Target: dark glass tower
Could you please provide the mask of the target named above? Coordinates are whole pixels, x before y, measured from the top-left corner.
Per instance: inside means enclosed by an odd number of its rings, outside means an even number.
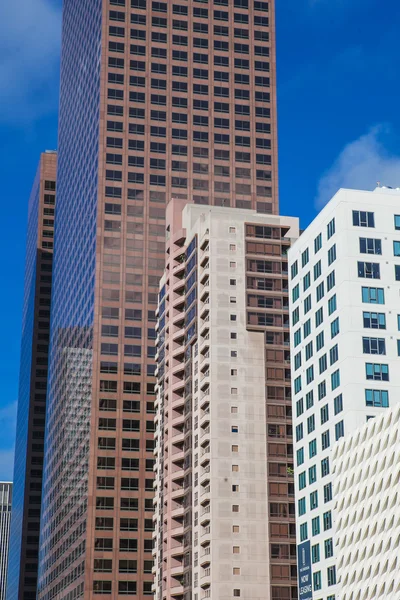
[[[274,3],[251,0],[181,0],[162,2],[147,0],[65,0],[63,15],[58,180],[51,338],[38,593],[38,600],[89,598],[100,593],[112,597],[133,594],[141,598],[152,594],[153,452],[155,326],[158,284],[164,268],[166,204],[172,196],[202,204],[254,208],[263,213],[278,213],[277,182]]]
[[[50,309],[52,282],[53,244],[57,156],[55,152],[47,152],[42,154],[29,201],[24,300],[23,311],[21,355],[16,438],[9,563],[8,570],[7,600],[35,600],[38,564],[39,536],[45,425],[48,355],[50,323]]]

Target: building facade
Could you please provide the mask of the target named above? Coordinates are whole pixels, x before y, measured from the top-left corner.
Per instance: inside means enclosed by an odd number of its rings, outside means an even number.
[[[398,301],[400,286],[400,219],[398,206],[400,194],[397,190],[378,188],[373,192],[340,190],[305,231],[289,252],[290,276],[290,294],[294,428],[297,542],[310,547],[314,600],[338,600],[341,596],[337,581],[335,547],[335,498],[332,487],[332,452],[338,440],[350,434],[365,423],[367,419],[377,416],[398,401],[399,371],[397,367],[400,348],[397,343],[400,320]]]
[[[337,444],[333,453],[333,485],[336,501],[335,521],[336,532],[337,573],[340,586],[338,597],[342,600],[372,600],[376,598],[397,598],[400,594],[400,574],[398,566],[398,545],[400,533],[398,490],[400,456],[400,404],[393,408],[385,411],[383,415],[373,419]]]
[[[65,0],[63,12],[59,136],[59,153],[52,320],[38,594],[38,600],[88,598],[98,594],[146,596],[152,594],[153,437],[155,370],[155,328],[158,286],[165,264],[165,205],[173,195],[197,203],[252,208],[265,213],[278,212],[277,194],[274,3],[244,0],[205,2],[178,0],[174,3],[139,0],[94,0],[85,3]],[[80,384],[86,423],[67,463],[61,454],[60,444],[67,435],[62,414],[75,392],[68,389],[66,358],[83,361],[76,390]]]
[[[0,482],[0,600],[6,600],[7,578],[9,550],[10,532],[11,514],[12,492],[12,483],[8,482]]]
[[[53,245],[57,154],[51,151],[42,153],[29,202],[27,236],[20,372],[18,399],[17,426],[14,466],[14,474],[7,596],[7,600],[35,600],[38,564],[39,536],[45,425],[47,375],[50,325],[50,308],[52,284]]]
[[[199,600],[205,598],[270,598],[274,600],[293,600],[297,598],[292,435],[289,361],[287,251],[293,239],[298,237],[298,219],[261,215],[254,211],[189,205],[174,199],[167,207],[167,249],[166,270],[160,285],[157,334],[158,382],[156,424],[155,535],[155,595],[157,600]]]

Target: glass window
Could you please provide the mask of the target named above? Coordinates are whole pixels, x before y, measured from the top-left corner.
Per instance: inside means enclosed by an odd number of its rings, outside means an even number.
[[[343,401],[342,394],[340,394],[334,398],[334,414],[336,415],[342,411],[343,409]]]
[[[334,287],[335,283],[335,271],[333,271],[328,275],[327,280],[327,290],[328,292]]]
[[[327,404],[320,408],[321,425],[325,424],[329,419],[329,408],[328,404]]]
[[[394,215],[394,225],[396,230],[400,230],[400,215]]]
[[[314,252],[317,253],[322,247],[322,235],[320,232],[314,240]]]
[[[311,320],[309,319],[304,323],[303,327],[303,331],[304,339],[309,335],[311,334]]]
[[[337,308],[336,294],[334,294],[328,301],[328,314],[331,315]]]
[[[386,329],[386,320],[385,313],[363,312],[363,325],[365,328],[380,329]]]
[[[363,337],[362,342],[363,340],[363,354],[376,354],[385,355],[386,353],[385,342],[384,338],[375,338]]]
[[[300,541],[304,541],[308,538],[307,523],[304,523],[300,525]]]
[[[316,346],[317,352],[324,347],[324,333],[323,331],[317,335],[316,340]]]
[[[334,337],[339,334],[339,318],[336,318],[331,324],[331,338],[335,338]]]
[[[328,266],[330,266],[336,259],[336,244],[334,244],[328,251]]]
[[[308,272],[303,278],[303,291],[305,291],[310,287],[311,283],[311,279],[310,272]]]
[[[305,355],[306,361],[310,359],[313,355],[313,343],[312,341],[308,343],[305,348]]]
[[[335,438],[337,442],[341,437],[345,436],[344,435],[344,423],[345,422],[341,421],[336,424],[335,425]]]
[[[298,500],[298,516],[301,516],[305,514],[306,510],[306,499],[305,497]]]
[[[303,399],[301,399],[296,402],[296,416],[298,417],[302,415],[304,411],[304,404]]]
[[[302,387],[302,385],[301,376],[298,376],[294,381],[294,388],[295,394],[299,393],[301,391]]]
[[[332,366],[338,359],[338,346],[337,344],[331,348],[329,352],[330,356],[330,365]]]
[[[322,450],[323,450],[327,449],[330,445],[330,433],[328,429],[327,431],[323,432],[321,436]]]
[[[327,368],[327,355],[325,354],[319,358],[319,374],[322,374]]]
[[[316,327],[319,327],[323,322],[323,307],[321,306],[317,311],[315,314],[315,323]]]
[[[314,275],[314,281],[321,275],[322,271],[321,260],[320,260],[314,265],[313,269]]]
[[[299,490],[301,490],[305,488],[306,486],[306,473],[304,470],[303,472],[299,474]]]
[[[291,278],[293,279],[298,273],[298,264],[297,259],[291,266]]]
[[[306,408],[307,410],[311,408],[314,404],[314,401],[313,390],[312,390],[306,394]]]
[[[341,371],[337,370],[331,374],[331,388],[333,392],[337,387],[341,386],[340,385],[340,372]]]
[[[367,254],[382,255],[382,244],[380,239],[366,238],[359,238],[359,243],[360,253]]]
[[[312,433],[315,429],[315,415],[310,415],[307,419],[307,430],[308,434]]]
[[[321,476],[323,477],[329,474],[330,470],[329,465],[329,457],[325,458],[321,461]]]
[[[318,440],[314,439],[309,442],[309,458],[313,458],[317,453],[317,441]]]
[[[329,558],[333,556],[333,539],[331,538],[326,540],[325,539],[324,543],[325,559]]]
[[[320,561],[320,553],[319,544],[318,544],[311,546],[311,551],[312,563],[314,564]]]
[[[370,363],[366,363],[366,379],[376,381],[389,381],[389,369],[387,364]]]
[[[334,218],[328,223],[327,228],[327,239],[329,240],[335,232],[335,220]]]
[[[305,298],[304,303],[304,314],[305,314],[310,311],[312,306],[311,305],[311,295],[309,295]]]
[[[312,519],[312,535],[319,535],[320,533],[320,518],[318,517],[316,517]]]
[[[381,304],[385,304],[384,293],[384,288],[368,287],[362,286],[362,303]]]
[[[314,509],[318,508],[318,492],[316,491],[314,491],[310,493],[310,510],[314,510]]]
[[[353,210],[353,226],[367,227],[371,227],[371,228],[375,227],[374,220],[374,213],[372,212],[360,211]]]
[[[328,567],[327,572],[328,586],[331,586],[336,584],[336,567],[334,566],[330,566],[332,567]]]
[[[315,483],[317,479],[316,470],[316,466],[314,465],[308,469],[309,481],[310,484]]]
[[[358,276],[362,278],[380,279],[380,266],[378,263],[364,262],[358,261]],[[400,276],[400,270],[399,272],[399,278]]]
[[[322,586],[321,570],[317,572],[313,573],[313,587],[314,591],[320,590]]]
[[[395,279],[396,281],[400,281],[400,267],[399,265],[395,265]]]
[[[299,442],[303,437],[303,424],[301,423],[296,426],[296,441]]]
[[[314,379],[314,368],[312,364],[311,366],[307,368],[306,373],[306,384],[310,384]]]
[[[304,448],[301,448],[297,450],[296,454],[297,466],[299,466],[303,464],[304,462]]]
[[[366,406],[377,407],[388,407],[389,405],[388,391],[384,390],[378,390],[366,389],[365,394]]]
[[[332,500],[333,495],[332,492],[332,483],[331,483],[324,485],[324,503],[326,503]]]
[[[325,292],[324,291],[324,282],[322,282],[317,286],[316,291],[316,298],[317,302],[321,300],[323,297]]]
[[[292,292],[292,302],[296,302],[299,297],[299,284],[297,284],[297,285],[293,287]]]

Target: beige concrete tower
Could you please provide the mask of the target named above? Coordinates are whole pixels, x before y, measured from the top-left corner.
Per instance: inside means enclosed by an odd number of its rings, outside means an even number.
[[[297,599],[292,436],[291,426],[287,296],[288,283],[286,254],[291,242],[299,236],[298,219],[260,215],[254,211],[190,205],[174,199],[167,207],[167,256],[165,273],[160,285],[157,334],[158,388],[156,408],[155,591],[157,600],[243,597],[247,599]]]

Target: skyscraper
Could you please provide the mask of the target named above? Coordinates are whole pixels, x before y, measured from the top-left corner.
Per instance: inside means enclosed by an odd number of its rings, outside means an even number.
[[[261,213],[278,213],[277,191],[274,3],[241,0],[154,2],[150,0],[93,0],[89,2],[65,0],[63,16],[57,214],[48,402],[38,598],[47,600],[57,595],[68,600],[97,593],[150,595],[152,583],[153,450],[155,325],[158,285],[164,266],[165,234],[165,206],[172,196],[202,204],[255,208]],[[89,429],[82,428],[79,444],[72,444],[68,462],[60,454],[65,433],[62,412],[70,393],[65,375],[67,357],[76,359],[85,357],[81,372],[83,402]],[[91,360],[90,375],[86,361]]]
[[[7,600],[35,600],[38,564],[39,534],[44,446],[47,376],[50,323],[50,304],[51,300],[54,222],[57,153],[51,151],[42,153],[29,201],[28,214],[21,352],[14,472],[11,530],[7,593]]]
[[[165,273],[160,285],[157,339],[158,382],[156,428],[155,533],[155,600],[171,600],[241,597],[247,599],[291,600],[297,598],[295,519],[289,357],[287,251],[299,234],[298,220],[294,218],[261,215],[253,211],[187,204],[182,213],[185,201],[172,200],[167,207],[167,256]]]
[[[0,482],[0,600],[6,600],[7,571],[8,569],[9,545],[11,514],[12,490],[12,483],[8,482]]]
[[[294,443],[296,460],[295,475],[297,512],[296,521],[298,543],[302,549],[310,548],[312,583],[315,597],[332,600],[340,596],[340,585],[336,571],[335,495],[333,486],[332,457],[337,442],[351,434],[369,419],[379,415],[399,401],[400,374],[398,370],[400,313],[398,303],[400,288],[400,231],[399,190],[378,188],[372,192],[356,190],[340,190],[324,208],[289,251],[291,314]]]

